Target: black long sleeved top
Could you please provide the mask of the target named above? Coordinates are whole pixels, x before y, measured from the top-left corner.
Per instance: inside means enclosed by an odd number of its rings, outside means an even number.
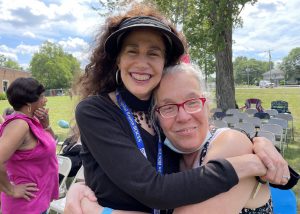
[[[103,206],[115,209],[150,212],[151,208],[162,209],[170,209],[184,205],[200,202],[208,199],[220,193],[225,192],[238,183],[238,177],[231,164],[224,159],[215,160],[208,163],[205,166],[183,172],[171,173],[178,171],[179,157],[165,147],[163,148],[164,156],[164,175],[161,175],[156,172],[157,142],[157,137],[151,135],[140,127],[139,127],[144,143],[148,159],[146,159],[136,146],[135,139],[126,118],[116,104],[106,94],[89,97],[79,103],[76,109],[76,118],[80,131],[83,150],[81,154],[85,171],[85,180],[87,185],[94,191],[99,203]]]

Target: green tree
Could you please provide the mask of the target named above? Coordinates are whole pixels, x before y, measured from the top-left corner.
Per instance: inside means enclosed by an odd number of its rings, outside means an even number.
[[[290,80],[294,79],[298,81],[298,85],[300,81],[300,47],[298,47],[293,49],[289,52],[289,53],[287,57],[284,58],[280,66],[280,68],[284,71],[286,80]]]
[[[258,0],[172,0],[143,0],[144,2],[156,4],[160,10],[168,16],[177,26],[181,26],[189,44],[191,57],[205,72],[206,76],[216,70],[216,94],[217,106],[225,110],[229,108],[235,108],[235,95],[234,80],[232,60],[232,31],[234,27],[241,26],[242,21],[239,15],[246,3],[254,4]],[[111,10],[115,8],[119,8],[118,5],[123,5],[124,0],[107,0],[108,4],[103,6],[109,6]]]
[[[192,59],[196,59],[197,63],[204,69],[206,74],[212,73],[215,69],[216,72],[216,94],[217,106],[223,109],[234,108],[235,106],[235,95],[234,80],[232,58],[232,31],[234,27],[238,27],[242,25],[242,21],[239,15],[246,3],[254,4],[257,0],[179,0],[175,1],[161,0],[153,0],[159,7],[163,11],[171,17],[176,24],[181,24],[190,46],[190,52]],[[215,68],[206,65],[209,61],[209,65],[215,65]]]
[[[240,84],[247,84],[252,85],[257,83],[264,77],[261,75],[269,70],[269,62],[261,61],[254,59],[249,59],[246,57],[241,56],[236,58],[233,63],[233,67],[235,79],[235,83]]]
[[[22,70],[22,67],[18,64],[19,63],[15,61],[9,58],[8,58],[1,54],[0,57],[0,66],[14,69],[21,70]]]
[[[47,89],[54,88],[69,88],[74,77],[80,70],[80,64],[77,59],[70,54],[64,52],[61,46],[50,42],[43,43],[38,52],[34,54],[32,59],[30,63],[30,69],[32,73],[33,77],[40,81]]]

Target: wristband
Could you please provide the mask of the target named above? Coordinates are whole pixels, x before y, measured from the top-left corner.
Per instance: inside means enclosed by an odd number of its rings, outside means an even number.
[[[103,207],[103,212],[102,210],[101,214],[112,214],[113,210],[113,209],[107,207]]]

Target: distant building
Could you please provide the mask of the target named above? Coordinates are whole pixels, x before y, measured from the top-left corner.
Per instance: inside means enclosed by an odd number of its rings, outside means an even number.
[[[263,80],[268,80],[275,84],[275,85],[279,85],[279,82],[282,80],[284,80],[284,72],[281,70],[277,68],[273,69],[263,74]]]
[[[31,76],[31,72],[19,70],[4,67],[0,67],[0,83],[1,85],[0,89],[0,93],[6,92],[7,89],[11,83],[12,82],[16,79],[20,77],[29,77]]]

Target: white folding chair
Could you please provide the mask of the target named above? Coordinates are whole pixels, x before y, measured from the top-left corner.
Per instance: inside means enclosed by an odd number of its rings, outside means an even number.
[[[254,114],[258,112],[258,110],[253,108],[248,108],[250,109],[246,109],[245,112],[246,113],[250,116],[254,116]]]
[[[213,120],[212,123],[212,125],[216,127],[217,128],[223,128],[228,127],[228,125],[225,121],[219,120]]]
[[[233,114],[239,118],[239,122],[243,122],[249,118],[248,114],[244,112],[236,112],[238,113]]]
[[[229,108],[228,110],[227,108],[226,115],[230,116],[231,115],[235,115],[233,114],[237,113],[241,111],[238,109]]]
[[[245,131],[248,134],[250,138],[254,137],[255,133],[256,130],[254,125],[250,123],[246,123],[242,122],[243,123],[237,123],[234,125],[234,129],[235,128]]]
[[[268,131],[274,133],[275,137],[275,145],[279,145],[279,147],[282,151],[284,155],[284,151],[282,147],[283,135],[283,129],[280,125],[276,124],[262,124],[261,128],[259,129],[262,131]]]
[[[276,124],[280,125],[283,129],[283,131],[284,139],[283,139],[287,146],[287,139],[288,125],[288,121],[284,119],[278,118],[269,118],[271,119],[267,122],[270,124]]]
[[[267,109],[263,111],[267,113],[271,116],[269,117],[276,117],[274,116],[278,115],[278,111],[275,109]]]
[[[290,130],[291,131],[291,135],[293,138],[294,141],[294,131],[293,122],[293,118],[292,114],[286,113],[279,113],[274,117],[284,119],[288,121],[288,123],[291,122],[291,126],[292,126]]]
[[[52,201],[50,205],[49,211],[53,211],[57,213],[61,214],[63,213],[66,201],[66,197],[63,197],[63,198],[56,200]],[[78,171],[71,184],[72,185],[77,182],[85,181],[84,180],[84,169],[82,165],[81,167]]]
[[[228,127],[234,127],[235,124],[239,122],[239,118],[237,116],[233,115],[234,116],[225,116],[222,120],[228,124]]]
[[[268,139],[275,145],[276,140],[275,135],[275,134],[269,131],[266,131],[260,130],[258,131],[257,132],[257,137],[264,137]]]
[[[65,195],[66,191],[66,181],[71,169],[72,165],[71,159],[70,158],[59,155],[57,155],[58,162],[59,168],[59,174],[64,177],[62,179],[60,182],[59,189],[59,197],[63,197]]]
[[[257,130],[258,129],[259,129],[261,125],[262,124],[261,119],[260,119],[256,117],[248,117],[247,119],[242,122],[247,122],[253,124]]]

